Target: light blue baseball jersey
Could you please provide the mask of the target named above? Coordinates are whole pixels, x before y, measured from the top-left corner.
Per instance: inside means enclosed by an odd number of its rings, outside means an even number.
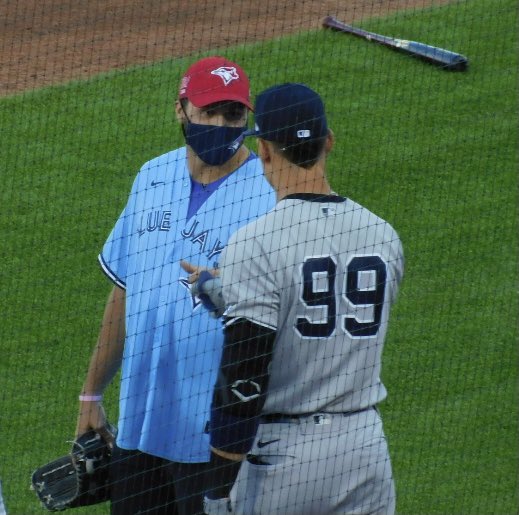
[[[220,322],[210,317],[207,310],[190,294],[187,275],[180,266],[181,259],[199,266],[211,268],[218,266],[219,257],[230,235],[239,228],[271,209],[275,203],[275,194],[263,176],[261,161],[255,156],[226,178],[191,218],[187,219],[191,187],[186,151],[184,147],[154,158],[142,167],[134,182],[127,204],[107,240],[99,257],[103,270],[116,284],[126,290],[126,336],[121,375],[118,445],[125,449],[138,449],[144,452],[178,462],[203,462],[209,460],[209,440],[204,428],[210,416],[210,405],[223,343],[223,335]]]

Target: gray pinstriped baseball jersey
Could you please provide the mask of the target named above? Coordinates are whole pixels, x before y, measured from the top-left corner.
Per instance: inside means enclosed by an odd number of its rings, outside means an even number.
[[[269,389],[263,413],[302,414],[320,412],[350,412],[374,405],[385,398],[386,390],[380,379],[381,354],[386,334],[389,312],[403,274],[403,251],[398,235],[390,225],[359,204],[340,196],[292,195],[279,202],[271,212],[236,232],[231,238],[221,258],[221,273],[224,298],[228,306],[225,316],[229,319],[244,318],[277,331],[270,371]]]

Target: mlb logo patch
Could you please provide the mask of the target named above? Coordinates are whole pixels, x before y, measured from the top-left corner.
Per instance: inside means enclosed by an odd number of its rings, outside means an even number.
[[[213,75],[219,76],[223,81],[225,86],[226,86],[234,80],[240,79],[235,67],[220,67],[210,72]]]
[[[336,215],[336,211],[335,208],[331,207],[323,207],[322,206],[321,211],[324,216],[334,216]]]

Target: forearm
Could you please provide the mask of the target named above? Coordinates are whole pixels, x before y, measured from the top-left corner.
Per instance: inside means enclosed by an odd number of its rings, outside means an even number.
[[[242,319],[226,327],[223,354],[217,383],[215,387],[211,412],[210,439],[212,448],[208,497],[214,499],[229,497],[229,493],[236,478],[242,461],[252,446],[258,425],[262,408],[265,401],[268,382],[268,366],[272,356],[275,332]]]
[[[81,393],[86,395],[101,394],[116,374],[121,364],[124,346],[125,330],[125,291],[115,285],[108,298],[104,313],[102,324],[96,345],[91,358],[86,378]]]

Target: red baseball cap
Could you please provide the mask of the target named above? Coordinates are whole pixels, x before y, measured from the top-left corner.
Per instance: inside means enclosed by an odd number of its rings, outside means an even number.
[[[248,77],[239,65],[220,56],[214,56],[199,60],[190,66],[181,80],[179,91],[179,99],[187,98],[194,105],[200,108],[216,102],[225,101],[236,101],[254,110],[250,100],[250,87]]]

